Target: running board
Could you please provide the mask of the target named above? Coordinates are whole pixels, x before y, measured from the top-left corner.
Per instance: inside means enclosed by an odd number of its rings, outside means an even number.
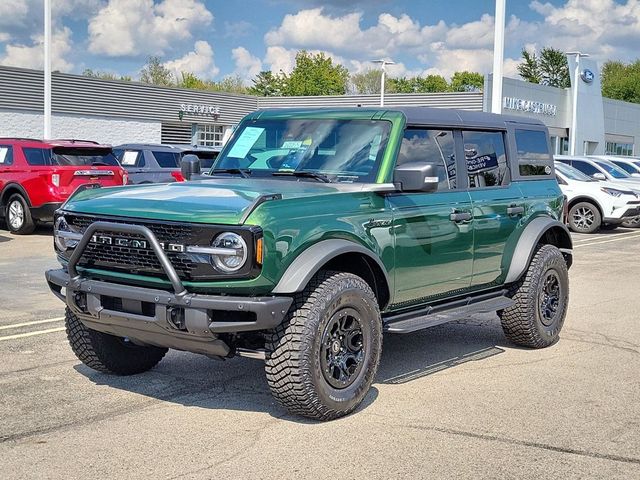
[[[391,333],[409,333],[453,321],[465,319],[474,314],[495,312],[512,306],[515,302],[506,296],[507,290],[461,299],[435,306],[429,306],[408,312],[401,313],[384,318],[384,331]]]

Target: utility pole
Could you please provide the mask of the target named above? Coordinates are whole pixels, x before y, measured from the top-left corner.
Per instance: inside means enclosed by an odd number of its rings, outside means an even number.
[[[43,137],[47,139],[51,138],[51,39],[51,0],[44,0],[44,128]]]
[[[491,112],[500,114],[502,110],[503,72],[504,46],[505,18],[506,0],[496,0],[495,15],[494,47],[493,60],[493,70],[492,93]]]

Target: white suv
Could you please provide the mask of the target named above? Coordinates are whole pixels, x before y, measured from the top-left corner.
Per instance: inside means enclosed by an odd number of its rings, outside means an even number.
[[[636,217],[640,216],[640,197],[626,185],[603,181],[598,181],[563,163],[555,161],[555,166],[557,179],[564,194],[568,199],[568,220],[569,226],[573,231],[581,233],[592,233],[604,226],[614,227],[621,224],[632,225]]]

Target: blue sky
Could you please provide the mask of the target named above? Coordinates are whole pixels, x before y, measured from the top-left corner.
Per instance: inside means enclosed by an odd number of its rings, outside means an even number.
[[[248,82],[260,70],[291,70],[296,50],[324,51],[355,73],[371,67],[370,59],[382,58],[392,59],[398,63],[390,72],[394,76],[436,73],[449,77],[456,70],[472,70],[486,73],[491,69],[492,55],[494,0],[350,0],[246,0],[242,2],[215,0],[52,0],[54,8],[54,69],[77,73],[87,68],[137,77],[141,66],[149,55],[158,55],[173,72],[189,71],[205,78],[219,79],[227,75],[240,75]],[[549,45],[566,51],[577,49],[589,53],[601,62],[608,59],[635,60],[640,39],[640,0],[507,0],[507,20],[505,72],[513,77],[522,47],[533,49]],[[0,0],[0,64],[36,68],[42,66],[42,0]]]

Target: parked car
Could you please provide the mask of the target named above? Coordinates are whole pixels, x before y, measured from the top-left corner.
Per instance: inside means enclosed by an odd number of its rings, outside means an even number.
[[[563,193],[568,197],[568,224],[573,231],[581,233],[594,233],[602,227],[607,228],[613,228],[626,222],[632,221],[640,215],[640,196],[627,188],[615,183],[595,180],[576,169],[560,162],[555,163],[557,180]]]
[[[597,157],[598,158],[608,160],[628,173],[633,177],[640,177],[640,159],[635,157],[610,156],[602,157]]]
[[[446,109],[385,107],[371,108],[262,110],[246,116],[206,177],[199,177],[199,162],[186,155],[182,164],[185,175],[199,180],[119,189],[112,192],[86,191],[76,194],[55,217],[55,250],[62,267],[45,273],[52,292],[67,304],[66,325],[71,348],[85,365],[105,373],[128,375],[149,371],[172,348],[223,358],[241,355],[265,360],[267,383],[276,399],[292,413],[327,421],[353,412],[369,392],[381,358],[383,332],[406,334],[482,312],[497,312],[507,338],[518,345],[541,349],[557,342],[567,312],[572,248],[571,234],[561,221],[565,199],[555,177],[547,128],[534,119]]]
[[[53,220],[53,213],[78,187],[88,184],[103,186],[120,186],[127,183],[127,174],[119,165],[110,146],[82,140],[43,140],[14,138],[0,138],[0,216],[4,217],[10,232],[17,234],[27,234],[33,231],[37,221],[49,222]]]
[[[630,174],[610,161],[605,159],[591,156],[575,156],[555,155],[555,160],[571,166],[589,176],[597,180],[605,181],[609,181],[621,184],[628,184],[629,188],[640,190],[640,178],[631,176]]]
[[[179,181],[184,181],[180,168],[180,162],[184,155],[194,154],[200,158],[202,168],[210,169],[220,149],[185,145],[139,144],[124,144],[114,147],[114,153],[122,165],[129,172],[129,182],[133,184],[160,183],[165,183]]]

